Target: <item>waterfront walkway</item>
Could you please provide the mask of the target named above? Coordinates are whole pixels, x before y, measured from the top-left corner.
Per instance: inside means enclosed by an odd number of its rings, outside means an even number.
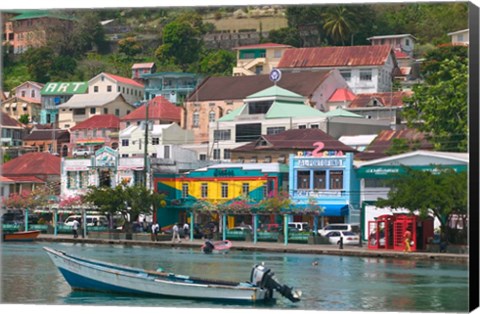
[[[308,244],[302,244],[290,243],[286,245],[282,243],[272,242],[262,242],[232,241],[233,245],[231,250],[248,251],[260,251],[269,252],[292,253],[317,254],[347,256],[354,256],[374,258],[395,258],[417,260],[429,260],[462,263],[468,263],[469,255],[465,254],[438,253],[430,252],[406,252],[390,250],[376,250],[368,249],[367,245],[357,246],[344,246],[342,250],[338,246],[332,245]],[[41,234],[37,241],[54,242],[59,242],[105,244],[130,245],[135,245],[153,247],[160,247],[195,248],[199,250],[204,243],[204,240],[195,239],[192,241],[182,239],[181,243],[173,243],[170,241],[126,240],[105,239],[93,238],[80,238],[74,239],[72,235],[63,235]]]

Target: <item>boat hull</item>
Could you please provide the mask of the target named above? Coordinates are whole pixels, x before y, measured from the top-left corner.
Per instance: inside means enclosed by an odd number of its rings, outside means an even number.
[[[9,233],[5,233],[3,236],[3,241],[32,241],[36,239],[39,235],[41,231],[21,231],[19,232]]]
[[[84,290],[142,295],[175,297],[216,300],[244,301],[253,302],[272,298],[270,291],[247,284],[228,283],[212,280],[200,280],[185,276],[161,273],[95,261],[77,258],[59,251],[44,248],[65,279],[74,290]]]

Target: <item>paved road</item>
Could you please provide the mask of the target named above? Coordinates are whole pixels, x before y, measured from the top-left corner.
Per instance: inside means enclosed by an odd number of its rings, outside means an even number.
[[[411,259],[420,260],[429,260],[464,263],[468,263],[469,255],[465,254],[436,253],[430,252],[406,252],[390,250],[376,250],[368,249],[367,245],[359,246],[344,246],[342,250],[336,245],[302,244],[290,243],[286,245],[282,243],[272,242],[258,242],[256,243],[244,241],[232,241],[233,243],[231,250],[260,251],[273,252],[315,254],[350,256]],[[74,242],[85,243],[108,244],[141,245],[153,247],[167,247],[200,248],[204,241],[196,239],[192,240],[184,240],[180,243],[173,243],[169,241],[129,240],[100,239],[96,238],[80,238],[74,239],[72,235],[62,235],[41,234],[38,239],[39,241],[52,242]]]

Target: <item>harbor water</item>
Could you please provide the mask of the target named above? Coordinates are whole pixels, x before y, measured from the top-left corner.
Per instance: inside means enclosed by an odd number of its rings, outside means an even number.
[[[434,261],[417,261],[402,259],[351,257],[326,255],[233,251],[226,254],[203,254],[199,249],[161,248],[134,246],[68,243],[2,243],[1,248],[1,303],[14,304],[122,306],[142,306],[188,308],[220,308],[308,310],[325,311],[375,311],[388,312],[392,311],[423,312],[468,312],[468,266],[464,264],[453,264]],[[303,291],[302,301],[293,303],[277,294],[277,301],[272,304],[253,304],[243,305],[221,302],[192,300],[177,298],[159,298],[72,291],[42,248],[48,246],[84,257],[153,270],[162,269],[167,272],[171,272],[199,277],[239,281],[248,281],[252,265],[263,263],[273,271],[280,282],[299,289]]]

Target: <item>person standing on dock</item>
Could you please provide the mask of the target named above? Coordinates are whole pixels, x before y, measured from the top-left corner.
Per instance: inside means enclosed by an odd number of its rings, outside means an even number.
[[[404,234],[404,242],[405,246],[404,248],[404,252],[410,252],[411,250],[411,232],[409,228],[408,227]]]
[[[158,223],[156,222],[154,223],[153,223],[151,227],[152,231],[151,240],[153,241],[157,241],[158,239],[158,235],[160,228]]]
[[[184,237],[186,241],[187,240],[189,239],[189,225],[186,221],[183,226]]]
[[[80,225],[80,223],[76,219],[73,221],[72,230],[74,238],[78,238],[78,229]]]
[[[175,238],[178,239],[179,244],[181,242],[179,234],[179,230],[178,225],[179,224],[175,223],[172,228],[172,243],[175,243]]]

